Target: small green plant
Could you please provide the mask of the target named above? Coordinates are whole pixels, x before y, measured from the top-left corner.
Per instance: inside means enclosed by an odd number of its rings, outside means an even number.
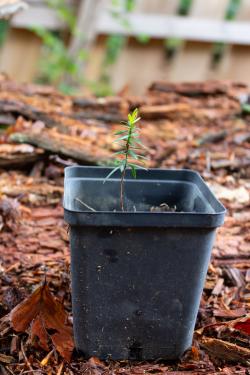
[[[120,187],[120,202],[121,210],[124,211],[124,182],[127,169],[130,169],[132,174],[133,178],[136,178],[136,173],[137,169],[147,169],[143,166],[144,164],[144,160],[147,159],[145,156],[137,152],[139,152],[146,148],[143,144],[140,139],[140,131],[137,125],[140,119],[138,116],[138,109],[135,109],[133,112],[128,114],[128,121],[120,123],[125,129],[116,132],[114,135],[118,137],[113,141],[121,146],[120,150],[114,153],[115,158],[114,163],[115,167],[108,175],[105,179],[104,182],[112,176],[115,172],[120,170],[121,174]],[[136,164],[139,162],[141,164]]]

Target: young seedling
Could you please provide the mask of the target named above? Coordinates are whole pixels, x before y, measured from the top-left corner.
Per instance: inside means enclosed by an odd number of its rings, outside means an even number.
[[[140,140],[139,131],[137,124],[140,119],[138,116],[138,109],[135,109],[133,112],[128,114],[128,120],[121,123],[124,129],[115,133],[117,137],[114,141],[114,143],[118,143],[120,146],[120,150],[114,153],[115,158],[114,163],[115,167],[114,168],[105,179],[104,182],[112,176],[116,171],[120,170],[121,174],[120,185],[120,202],[121,210],[124,211],[124,182],[127,169],[130,169],[132,174],[133,178],[136,178],[136,173],[137,169],[147,169],[143,167],[146,157],[138,153],[145,147]],[[136,164],[139,162],[141,164]]]

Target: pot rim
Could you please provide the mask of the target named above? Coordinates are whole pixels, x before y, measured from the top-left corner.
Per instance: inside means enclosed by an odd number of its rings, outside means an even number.
[[[140,227],[198,227],[202,228],[207,227],[217,227],[223,224],[226,211],[225,207],[218,200],[197,171],[185,169],[165,169],[151,168],[146,171],[141,169],[137,171],[138,178],[134,179],[127,175],[126,181],[127,183],[147,181],[164,181],[167,176],[170,181],[187,182],[194,184],[200,191],[205,201],[209,202],[215,212],[174,212],[126,211],[93,211],[73,209],[69,209],[64,196],[64,204],[65,220],[71,225],[113,226]],[[65,168],[65,196],[69,194],[66,190],[67,183],[72,183],[77,180],[103,180],[113,168],[108,167],[88,166],[73,166]],[[120,178],[119,172],[107,181],[111,182]]]

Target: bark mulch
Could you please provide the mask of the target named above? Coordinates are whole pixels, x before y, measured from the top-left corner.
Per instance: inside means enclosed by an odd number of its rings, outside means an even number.
[[[0,80],[0,314],[0,374],[47,374],[51,375],[94,374],[167,374],[171,375],[192,374],[250,374],[250,215],[249,189],[250,185],[250,116],[248,112],[248,87],[241,83],[213,82],[186,84],[170,84],[166,82],[154,82],[143,97],[124,96],[101,99],[63,96],[50,87],[31,85],[18,85],[1,75]],[[63,218],[62,199],[64,166],[76,164],[110,164],[112,154],[116,149],[112,143],[114,131],[119,128],[119,122],[125,119],[127,112],[135,107],[139,108],[141,118],[141,130],[143,142],[149,147],[149,167],[182,168],[191,168],[199,171],[228,210],[225,224],[218,232],[200,306],[192,348],[178,361],[168,363],[160,359],[151,363],[119,362],[103,362],[96,358],[84,360],[75,352],[73,340],[69,268],[70,264],[68,234]]]

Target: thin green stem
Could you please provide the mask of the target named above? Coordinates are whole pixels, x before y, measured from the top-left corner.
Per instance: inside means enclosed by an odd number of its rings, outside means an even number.
[[[130,146],[132,132],[132,128],[133,124],[131,122],[128,135],[128,138],[126,142],[125,151],[125,158],[124,167],[122,173],[120,185],[120,200],[121,210],[124,211],[124,181],[127,167],[128,161],[128,154]]]

